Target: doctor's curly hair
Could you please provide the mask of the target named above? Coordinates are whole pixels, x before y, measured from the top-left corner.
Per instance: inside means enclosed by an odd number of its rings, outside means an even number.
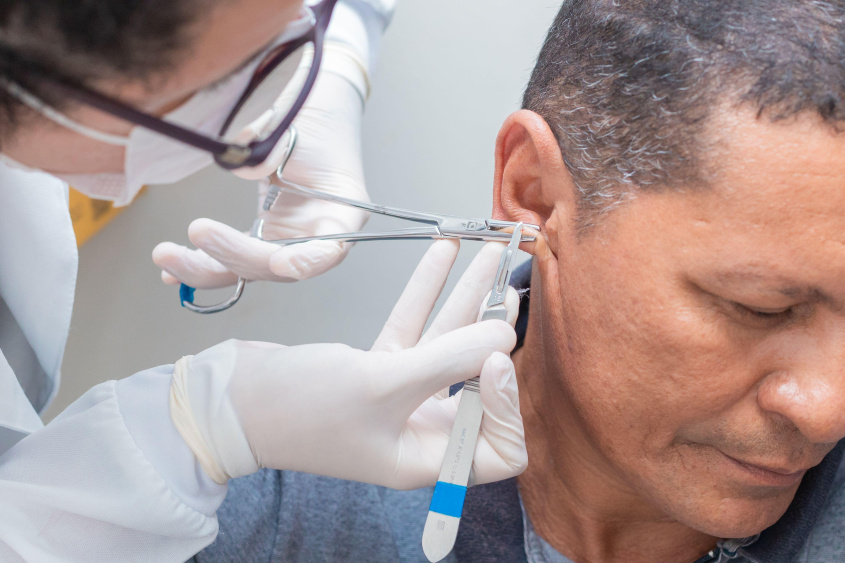
[[[54,106],[61,109],[63,101],[41,86],[36,76],[45,75],[77,84],[88,84],[97,79],[149,79],[179,62],[178,56],[190,39],[191,24],[206,3],[194,0],[0,0],[0,79],[19,84]],[[27,110],[0,85],[0,140],[9,138]]]
[[[549,32],[524,95],[523,107],[537,112],[548,122],[558,141],[566,165],[580,194],[581,230],[587,229],[635,190],[706,186],[706,124],[711,111],[726,103],[753,108],[761,119],[781,120],[805,112],[815,113],[838,131],[845,121],[845,0],[569,0],[565,2]]]

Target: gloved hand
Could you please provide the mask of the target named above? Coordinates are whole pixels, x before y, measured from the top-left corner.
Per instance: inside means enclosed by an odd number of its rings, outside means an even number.
[[[327,42],[321,73],[304,106],[294,122],[298,135],[296,147],[284,170],[284,177],[292,182],[318,190],[367,201],[361,154],[361,128],[367,71],[350,50]],[[216,288],[234,284],[239,276],[247,279],[291,282],[310,278],[325,272],[341,262],[351,247],[350,243],[318,241],[284,247],[262,242],[224,224],[210,219],[197,219],[188,227],[189,240],[198,248],[194,250],[169,242],[161,243],[153,250],[153,262],[162,269],[162,280],[169,284],[183,283],[196,288]],[[282,192],[272,209],[265,212],[262,207],[268,187],[266,180],[259,182],[258,217],[264,219],[264,237],[273,239],[356,231],[366,223],[367,213],[350,207]],[[234,173],[249,179],[267,179],[284,158],[287,142],[284,136],[265,163],[255,168],[241,169]],[[267,116],[249,127],[251,134],[260,129]],[[286,90],[281,97],[296,96],[296,90]],[[287,102],[280,102],[280,107],[287,107]]]
[[[473,483],[483,483],[512,477],[525,470],[527,459],[514,370],[508,354],[515,344],[515,333],[510,325],[498,320],[475,323],[481,301],[488,292],[504,245],[495,242],[484,246],[424,336],[423,329],[457,253],[456,241],[437,241],[423,258],[372,349],[365,352],[334,343],[288,347],[263,343],[229,341],[177,363],[170,409],[175,423],[209,474],[219,482],[266,467],[307,472],[405,489],[435,484],[444,456],[460,395],[444,399],[433,395],[442,388],[480,374],[484,416],[473,465]],[[506,303],[511,323],[515,322],[518,303],[516,292],[510,289]]]

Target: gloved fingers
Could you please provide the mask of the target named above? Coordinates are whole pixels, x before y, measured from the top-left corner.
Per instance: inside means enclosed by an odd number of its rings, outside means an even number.
[[[307,76],[307,68],[298,68],[291,80],[276,100],[273,108],[269,109],[242,129],[235,138],[236,142],[246,145],[259,136],[269,134],[284,116],[284,111],[276,108],[289,108],[289,101],[298,94],[299,89],[290,87],[294,84],[301,84]],[[243,167],[232,170],[235,175],[248,180],[265,178],[275,173],[276,169],[285,160],[290,138],[290,129],[282,135],[279,142],[275,145],[266,159],[261,163],[252,167]]]
[[[237,281],[237,276],[224,266],[201,250],[190,249],[170,242],[164,242],[155,247],[152,254],[153,261],[162,271],[162,280],[168,284],[181,282],[195,288],[204,289],[212,289],[234,285]]]
[[[507,313],[506,322],[514,327],[518,316],[520,299],[517,291],[512,287],[508,287],[505,297],[505,305]],[[491,292],[483,299],[477,318],[479,323],[484,311]],[[448,398],[450,389],[448,387],[439,391],[435,396],[437,399],[444,399]]]
[[[162,269],[161,274],[161,278],[162,282],[166,285],[177,285],[183,283],[179,279]]]
[[[506,320],[511,326],[515,326],[519,311],[520,298],[518,292],[514,288],[509,286],[506,291],[504,306],[505,306],[507,312],[507,316]],[[479,309],[477,313],[477,321],[481,320],[482,316],[486,309],[489,298],[492,293],[492,289],[483,298]]]
[[[387,396],[395,395],[396,404],[406,407],[405,419],[426,400],[442,389],[480,374],[484,362],[495,352],[509,353],[515,345],[516,337],[513,328],[501,321],[486,321],[458,329],[442,336],[425,345],[421,345],[390,355],[393,361],[387,371],[394,377],[385,377],[379,389]]]
[[[455,288],[419,343],[426,343],[457,328],[471,324],[476,321],[479,306],[483,298],[491,289],[502,252],[507,246],[498,242],[491,242],[484,245],[460,279]]]
[[[283,190],[278,195],[273,206],[268,212],[263,207],[270,185],[266,182],[259,182],[259,217],[264,218],[264,238],[269,239],[314,236],[354,232],[360,230],[370,215],[365,211],[333,202],[322,200]],[[311,172],[315,175],[301,184],[320,192],[362,200],[367,200],[366,191],[363,186],[339,174]]]
[[[371,350],[395,351],[413,347],[419,342],[421,334],[437,300],[441,293],[458,253],[460,241],[443,239],[433,243],[421,260],[392,311]]]
[[[285,246],[278,248],[269,258],[268,265],[271,272],[280,278],[295,281],[301,281],[315,277],[329,270],[341,262],[349,252],[351,244],[332,241],[312,241],[304,243]]]
[[[360,127],[363,112],[360,97],[354,86],[347,80],[334,74],[321,72],[305,104],[293,124],[300,134],[291,164],[301,161],[314,165],[319,164],[318,168],[322,170],[326,167],[321,161],[329,157],[330,161],[351,159],[356,161],[356,167],[360,165]],[[289,142],[287,131],[262,164],[252,167],[245,167],[233,170],[236,175],[245,179],[262,179],[274,174],[279,164],[283,162]],[[268,110],[239,133],[238,142],[246,143],[276,124],[280,116],[272,110]],[[292,96],[298,94],[287,87],[277,101],[277,107],[288,107]],[[304,80],[307,72],[302,73],[300,68],[292,81]],[[289,179],[298,183],[305,183],[303,178],[296,179],[295,175]],[[324,157],[315,160],[314,156]]]
[[[494,353],[485,363],[481,373],[480,383],[482,404],[484,411],[478,444],[476,448],[470,484],[480,484],[502,480],[518,475],[524,471],[528,463],[523,424],[519,406],[519,395],[514,367],[510,357],[500,353]]]
[[[286,157],[290,139],[290,129],[282,135],[280,140],[273,148],[266,159],[261,163],[252,167],[243,167],[232,170],[235,175],[248,180],[258,180],[263,179],[275,174],[278,167]],[[268,110],[254,122],[246,127],[239,137],[239,142],[247,142],[261,133],[265,124],[272,121],[275,113],[271,110]]]
[[[396,461],[384,464],[384,475],[380,479],[381,484],[397,489],[408,490],[433,485],[437,480],[454,422],[460,394],[443,401],[428,400],[408,417],[395,448]]]
[[[495,481],[515,476],[523,471],[527,462],[523,426],[519,408],[519,400],[513,365],[509,357],[499,352],[495,352],[485,360],[480,371],[481,400],[484,413],[474,457],[474,463],[470,483]],[[408,417],[407,432],[399,454],[398,471],[388,477],[395,479],[388,486],[404,489],[431,485],[437,478],[459,405],[465,390],[444,400],[428,400]]]
[[[192,243],[238,276],[251,280],[292,281],[288,279],[278,278],[269,268],[269,258],[279,249],[277,245],[259,240],[219,222],[208,219],[197,219],[190,224],[188,234]]]
[[[356,89],[343,78],[321,73],[307,101],[293,124],[298,133],[296,145],[283,171],[285,179],[321,192],[357,199],[367,199],[361,155],[361,103]],[[234,171],[240,177],[264,179],[259,185],[259,217],[264,219],[264,234],[267,239],[295,238],[356,231],[366,222],[368,214],[361,210],[282,190],[270,211],[263,208],[269,188],[269,179],[286,157],[291,133],[289,129],[261,165]],[[228,267],[250,279],[266,279],[288,281],[304,280],[323,273],[340,263],[351,249],[352,244],[333,241],[316,241],[283,247],[275,246],[262,264],[256,263],[249,273],[240,270],[247,265],[237,263],[236,256],[216,253],[213,248],[194,242]],[[240,141],[246,142],[275,124],[278,115],[269,110],[240,132]],[[243,252],[248,245],[257,258],[265,253],[253,243],[239,243],[238,251]],[[278,99],[288,99],[290,89],[286,89]],[[255,267],[267,269],[255,272]],[[278,106],[287,107],[283,100]],[[238,239],[231,237],[233,244]]]

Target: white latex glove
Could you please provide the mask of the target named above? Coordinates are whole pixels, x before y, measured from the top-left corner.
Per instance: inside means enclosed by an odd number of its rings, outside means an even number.
[[[327,43],[320,75],[305,104],[294,122],[298,135],[296,147],[283,173],[286,179],[317,190],[361,200],[367,200],[361,156],[361,126],[367,79],[363,65],[347,47]],[[161,243],[153,250],[153,262],[162,269],[162,280],[169,284],[183,283],[196,288],[216,288],[234,284],[239,276],[247,279],[290,282],[307,279],[323,273],[340,263],[352,244],[329,241],[318,241],[285,247],[262,242],[224,224],[210,219],[196,219],[188,228],[189,239],[197,248],[193,250],[170,242]],[[264,212],[262,206],[268,185],[263,181],[259,183],[258,217],[264,219],[264,237],[273,239],[356,231],[366,223],[367,213],[350,207],[282,192],[272,209]],[[285,135],[264,165],[234,172],[249,179],[262,179],[272,174],[283,159],[287,143]],[[266,119],[265,115],[250,127],[258,131]],[[283,92],[282,97],[297,95],[297,90]],[[255,133],[244,132],[249,137]]]
[[[286,347],[273,344],[230,341],[178,362],[171,399],[172,418],[208,473],[219,482],[265,467],[301,471],[404,489],[431,485],[436,482],[461,394],[444,399],[433,396],[438,390],[480,374],[484,416],[473,465],[473,483],[483,483],[517,476],[528,465],[514,369],[508,354],[516,343],[513,328],[503,321],[475,322],[481,301],[489,290],[504,244],[490,243],[479,253],[424,336],[422,331],[458,252],[454,241],[437,241],[423,258],[371,351],[360,351],[336,343]],[[511,323],[515,322],[518,305],[517,293],[510,289],[506,303]]]

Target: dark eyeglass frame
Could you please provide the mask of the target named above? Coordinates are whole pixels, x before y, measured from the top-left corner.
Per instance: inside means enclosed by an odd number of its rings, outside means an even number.
[[[210,137],[141,111],[127,104],[88,88],[45,77],[45,82],[50,82],[50,87],[75,100],[116,117],[212,154],[218,165],[225,169],[255,166],[264,162],[289,127],[304,104],[316,80],[322,59],[325,33],[337,0],[323,0],[310,8],[315,17],[315,23],[307,33],[301,37],[280,45],[267,54],[222,126],[217,138]],[[312,43],[314,47],[313,63],[300,93],[284,118],[270,135],[262,139],[256,139],[245,145],[226,142],[220,138],[226,131],[245,102],[263,81],[287,58],[308,43]]]

